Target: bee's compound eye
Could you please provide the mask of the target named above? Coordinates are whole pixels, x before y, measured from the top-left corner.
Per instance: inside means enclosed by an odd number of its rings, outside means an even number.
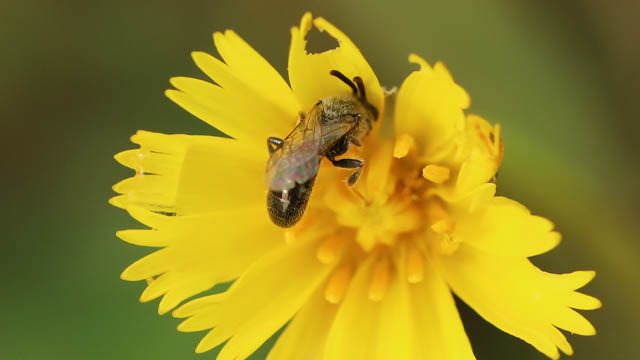
[[[269,191],[267,195],[267,209],[272,222],[278,226],[286,228],[294,226],[301,218],[305,211],[315,178],[313,178],[302,184],[296,184],[295,187],[287,191]]]

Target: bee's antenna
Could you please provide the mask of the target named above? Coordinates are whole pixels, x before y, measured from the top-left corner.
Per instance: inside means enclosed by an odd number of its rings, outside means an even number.
[[[353,78],[353,80],[357,85],[358,89],[360,92],[360,98],[364,101],[366,102],[366,98],[365,87],[362,80],[359,76],[357,76]]]
[[[379,114],[377,108],[368,102],[366,98],[365,86],[362,80],[359,76],[355,76],[353,80],[357,85],[358,88],[360,92],[360,99],[365,105],[372,113],[375,121],[376,120],[377,120]]]
[[[358,89],[354,83],[343,74],[337,70],[330,70],[330,75],[334,76],[341,80],[349,86],[352,90],[355,96],[356,95],[358,94]]]

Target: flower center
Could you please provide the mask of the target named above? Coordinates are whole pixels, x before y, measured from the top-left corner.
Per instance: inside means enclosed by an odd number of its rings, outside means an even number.
[[[424,215],[419,206],[419,197],[414,194],[401,182],[392,170],[387,175],[387,184],[376,184],[372,186],[370,179],[366,179],[367,183],[360,187],[348,188],[342,183],[336,183],[327,193],[325,201],[335,214],[336,219],[341,228],[355,232],[355,239],[360,248],[366,252],[371,252],[378,245],[389,247],[394,246],[400,237],[420,229],[424,226]]]
[[[324,182],[329,184],[323,195],[326,207],[322,215],[327,226],[335,227],[334,233],[323,241],[316,253],[318,260],[327,264],[339,261],[325,288],[325,299],[332,303],[340,302],[357,268],[367,262],[371,272],[368,297],[375,302],[383,298],[390,280],[395,272],[402,271],[408,283],[418,283],[424,278],[424,266],[428,252],[434,251],[443,254],[453,254],[459,245],[453,235],[454,225],[448,206],[435,194],[445,188],[452,178],[451,169],[441,165],[424,165],[416,157],[393,158],[391,146],[383,142],[374,144],[376,151],[363,157],[368,166],[355,187],[347,187],[342,181]]]

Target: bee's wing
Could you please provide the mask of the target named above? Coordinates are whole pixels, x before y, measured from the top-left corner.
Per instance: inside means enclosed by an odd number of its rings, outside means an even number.
[[[267,171],[266,175],[268,184],[271,190],[283,190],[292,188],[297,183],[303,183],[316,176],[320,160],[319,154],[322,138],[322,133],[316,116],[306,116],[298,125],[286,138],[282,147],[271,154],[271,156],[267,164]]]
[[[334,122],[324,125],[322,128],[320,151],[324,153],[332,147],[341,138],[355,127],[356,123],[354,122]]]

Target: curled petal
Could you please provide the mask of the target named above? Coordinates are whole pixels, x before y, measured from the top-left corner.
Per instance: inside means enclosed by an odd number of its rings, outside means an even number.
[[[504,152],[503,145],[500,134],[500,125],[492,125],[484,119],[475,115],[470,115],[466,117],[465,135],[459,143],[457,154],[460,164],[460,168],[456,179],[455,192],[460,196],[468,193],[473,190],[478,186],[489,181],[495,176],[502,161]]]
[[[464,117],[463,110],[469,106],[469,98],[465,90],[453,81],[448,71],[441,63],[437,63],[433,68],[416,55],[410,55],[410,61],[420,65],[420,69],[410,74],[399,89],[395,107],[395,133],[405,137],[400,143],[407,143],[405,133],[411,135],[415,144],[417,154],[425,162],[432,163],[444,161],[453,156],[456,144],[456,137],[464,128]],[[406,145],[403,151],[397,150],[398,155],[404,155]]]
[[[504,197],[492,197],[485,200],[478,200],[472,212],[467,209],[458,211],[455,222],[455,229],[452,234],[457,240],[462,241],[476,248],[492,254],[503,256],[511,256],[523,258],[542,254],[552,249],[559,243],[561,238],[560,234],[554,231],[552,222],[542,217],[532,215],[526,207],[519,203]]]

